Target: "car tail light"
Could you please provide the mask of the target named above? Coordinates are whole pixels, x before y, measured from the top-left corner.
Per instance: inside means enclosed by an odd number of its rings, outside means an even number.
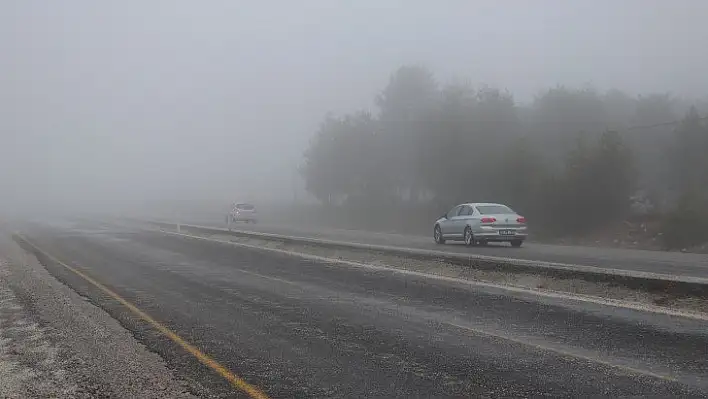
[[[517,222],[523,224],[527,223],[526,222],[526,218],[524,217],[519,217],[518,219],[517,217]]]
[[[484,217],[481,219],[481,223],[492,223],[496,222],[496,218],[490,217]]]

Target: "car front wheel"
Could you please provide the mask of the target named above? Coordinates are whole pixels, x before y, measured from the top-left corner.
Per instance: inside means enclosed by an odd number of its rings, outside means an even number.
[[[511,241],[511,246],[515,248],[518,248],[522,246],[523,241],[521,240],[515,240]]]

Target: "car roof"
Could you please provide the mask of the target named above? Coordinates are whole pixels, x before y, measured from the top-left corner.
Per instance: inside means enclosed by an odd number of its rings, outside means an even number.
[[[464,205],[476,207],[477,206],[504,206],[508,207],[508,206],[503,204],[497,203],[463,203],[458,205]]]

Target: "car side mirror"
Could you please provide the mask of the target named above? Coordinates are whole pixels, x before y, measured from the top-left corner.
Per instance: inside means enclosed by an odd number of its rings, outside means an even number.
[[[447,213],[446,213],[442,215],[441,218],[446,219],[447,219]]]

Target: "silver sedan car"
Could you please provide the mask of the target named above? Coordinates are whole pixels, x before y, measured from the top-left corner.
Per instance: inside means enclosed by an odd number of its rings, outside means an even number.
[[[489,242],[508,242],[514,247],[520,247],[527,236],[526,219],[515,212],[507,206],[494,203],[467,203],[456,206],[435,222],[434,229],[434,238],[436,243],[443,244],[448,240],[455,241],[464,241],[467,246],[480,245],[485,245]]]
[[[249,203],[234,203],[230,212],[226,217],[227,228],[231,231],[231,224],[237,222],[253,223],[257,223],[258,217],[255,206]]]

